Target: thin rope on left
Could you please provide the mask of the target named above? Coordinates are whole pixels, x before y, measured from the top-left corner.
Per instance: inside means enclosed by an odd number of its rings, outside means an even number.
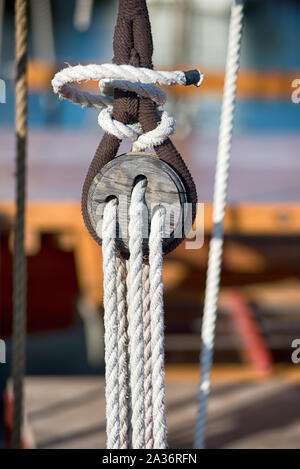
[[[12,372],[14,399],[14,404],[12,438],[11,445],[13,449],[17,449],[21,448],[21,443],[23,420],[23,380],[25,371],[26,357],[26,261],[24,245],[25,207],[26,194],[27,124],[27,80],[26,76],[27,68],[27,8],[28,10],[27,0],[16,0],[15,5],[15,16],[16,82],[16,135],[17,141],[16,196],[16,213],[14,239],[13,282],[13,331],[12,354]]]

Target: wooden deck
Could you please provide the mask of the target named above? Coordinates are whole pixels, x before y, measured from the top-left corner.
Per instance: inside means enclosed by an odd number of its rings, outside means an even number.
[[[209,415],[207,437],[207,448],[298,448],[300,439],[300,410],[298,405],[300,389],[300,374],[294,366],[292,374],[282,372],[267,380],[258,380],[253,371],[229,369],[217,370],[214,374],[211,400],[209,406]],[[34,436],[36,447],[41,448],[105,448],[105,419],[104,378],[98,377],[28,377],[26,383],[26,406],[28,421]],[[192,448],[196,410],[197,390],[197,369],[188,367],[180,372],[176,368],[167,372],[168,436],[169,448]]]
[[[233,140],[228,199],[230,207],[243,203],[256,204],[299,203],[300,197],[299,179],[300,163],[298,156],[300,139],[298,135],[252,135],[235,135]],[[44,130],[32,129],[29,134],[28,151],[28,197],[30,202],[37,201],[79,201],[83,182],[89,165],[103,133],[100,129],[94,127],[92,131],[86,131],[51,128]],[[175,143],[189,167],[196,183],[199,201],[211,202],[213,194],[213,182],[217,149],[217,137],[193,134],[186,139],[173,138]],[[14,164],[15,138],[13,129],[0,130],[1,147],[0,154],[0,200],[12,201],[14,197]],[[120,149],[121,153],[129,149],[129,142],[123,142]]]
[[[88,233],[84,225],[80,211],[81,188],[89,163],[101,137],[101,131],[81,132],[52,128],[47,130],[32,130],[29,136],[28,195],[25,244],[29,270],[29,298],[36,298],[29,308],[31,331],[41,330],[41,317],[46,318],[44,309],[39,307],[36,300],[40,296],[49,298],[49,311],[51,322],[47,320],[42,330],[53,327],[53,317],[56,325],[69,325],[73,318],[73,300],[78,293],[89,310],[91,304],[98,322],[97,308],[102,304],[102,289],[101,250]],[[299,184],[300,162],[298,156],[299,136],[239,136],[234,137],[229,188],[229,201],[224,226],[226,237],[224,248],[222,287],[230,287],[263,283],[259,289],[266,293],[269,282],[278,282],[272,286],[273,292],[278,291],[276,303],[282,305],[286,315],[286,302],[299,303],[300,255],[298,247],[298,238],[300,230],[300,191]],[[205,202],[204,219],[205,242],[201,249],[185,249],[185,242],[165,260],[164,267],[164,277],[167,323],[177,321],[183,310],[191,312],[184,342],[182,336],[178,342],[177,332],[181,322],[175,325],[173,337],[167,336],[166,346],[174,352],[180,342],[182,348],[193,349],[198,357],[198,330],[208,256],[208,238],[212,225],[212,207],[213,181],[217,144],[215,137],[191,135],[189,140],[177,140],[178,147],[188,164],[195,179],[199,200]],[[11,306],[11,285],[7,280],[8,267],[11,263],[12,229],[15,206],[13,199],[14,193],[14,135],[12,131],[0,131],[1,147],[0,170],[0,231],[3,230],[1,273],[6,296],[2,293],[0,308],[5,321],[5,327],[0,321],[0,331],[2,336],[10,334]],[[69,295],[63,294],[68,303],[61,312],[52,299],[60,297],[59,284],[66,283],[66,279],[72,279]],[[243,294],[254,303],[261,302],[261,292],[248,288]],[[281,282],[287,279],[295,279],[294,289],[284,293]],[[39,295],[42,282],[44,287],[50,284],[57,285],[57,291],[52,294],[48,287]],[[283,345],[284,349],[289,349],[291,341],[289,335]],[[45,246],[43,241],[48,235],[50,242]],[[61,282],[55,278],[59,270]],[[121,152],[127,149],[123,144]]]

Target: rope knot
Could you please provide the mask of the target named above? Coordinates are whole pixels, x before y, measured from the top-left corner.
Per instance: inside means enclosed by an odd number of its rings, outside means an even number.
[[[155,71],[151,69],[129,65],[107,64],[102,65],[92,64],[84,66],[80,65],[65,68],[56,74],[52,81],[53,90],[62,98],[66,98],[84,107],[94,107],[100,109],[98,120],[99,125],[108,133],[113,135],[120,140],[127,138],[131,139],[133,143],[133,151],[142,151],[149,147],[160,145],[174,132],[175,120],[165,111],[160,111],[161,119],[155,129],[144,133],[139,123],[125,124],[113,118],[113,92],[117,89],[136,93],[140,97],[150,98],[158,106],[162,106],[166,101],[166,93],[156,85],[162,85],[166,86],[198,84],[202,82],[203,76],[200,71],[187,72],[179,71]],[[93,94],[74,88],[69,84],[89,80],[98,80],[100,95]],[[131,54],[131,62],[139,62],[138,52],[132,47]]]

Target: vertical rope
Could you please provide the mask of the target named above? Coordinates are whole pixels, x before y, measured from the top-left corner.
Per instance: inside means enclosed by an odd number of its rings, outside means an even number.
[[[150,270],[149,263],[145,262],[143,265],[143,304],[144,326],[144,349],[145,371],[145,445],[146,449],[153,449],[153,407],[152,396],[153,392],[152,383],[152,360],[151,337],[151,316],[150,305],[151,301],[150,290],[150,280],[149,276]]]
[[[205,434],[207,414],[207,406],[210,389],[210,378],[214,346],[218,296],[219,292],[223,245],[223,222],[225,211],[230,158],[233,122],[236,94],[236,84],[239,67],[240,49],[242,33],[243,11],[243,2],[237,1],[232,5],[229,32],[229,36],[224,90],[220,126],[214,192],[213,232],[210,244],[207,275],[203,317],[202,330],[201,373],[201,377],[195,440],[195,448],[203,449],[205,445]]]
[[[116,235],[117,213],[117,203],[116,199],[112,199],[106,205],[104,209],[102,231],[102,237],[103,241],[102,245],[103,257],[104,285],[104,315],[105,337],[105,359],[106,367],[105,371],[106,387],[105,395],[106,397],[106,413],[107,449],[116,449],[120,448],[120,426],[119,403],[119,366],[118,361],[119,357],[118,350],[118,317],[117,294],[116,267]]]
[[[118,355],[119,377],[119,401],[120,423],[120,449],[128,449],[129,435],[129,407],[128,358],[127,312],[126,289],[126,262],[123,258],[117,257],[116,260],[116,271],[117,278],[116,282],[117,286],[117,298],[118,320]]]
[[[26,357],[26,262],[24,246],[25,207],[26,193],[26,161],[27,139],[27,80],[26,76],[27,66],[27,0],[15,0],[15,39],[16,69],[16,103],[15,107],[16,117],[16,137],[17,141],[16,158],[16,217],[15,224],[13,274],[13,304],[14,312],[13,319],[12,368],[13,387],[14,397],[14,405],[12,439],[12,448],[17,449],[21,447],[21,436],[23,421],[23,379],[25,371]]]
[[[129,292],[130,288],[129,275],[129,260],[125,261],[127,275],[126,278],[126,290],[127,312],[127,326],[128,336],[127,334],[128,340],[127,348],[128,356],[128,361],[127,365],[128,369],[128,420],[129,427],[128,432],[128,448],[132,449],[132,428],[131,424],[132,420],[132,410],[131,387],[131,379],[130,356],[130,352],[131,348],[130,343],[131,343],[130,332],[130,323],[129,310],[128,306],[129,304]]]
[[[131,202],[129,209],[129,249],[130,253],[128,279],[129,288],[128,295],[129,338],[130,359],[130,386],[131,390],[132,424],[132,445],[134,449],[141,449],[145,448],[145,415],[144,382],[144,348],[143,325],[143,292],[142,283],[143,261],[143,253],[142,249],[143,241],[143,214],[145,207],[144,198],[146,187],[146,178],[138,181],[132,191]]]
[[[165,392],[164,344],[164,318],[163,295],[163,287],[162,274],[163,260],[162,243],[164,234],[165,216],[164,208],[160,207],[154,211],[151,222],[151,226],[149,242],[150,285],[150,293],[151,303],[150,307],[151,323],[151,340],[152,362],[153,409],[153,427],[154,449],[163,449],[167,447],[166,436],[166,415]]]

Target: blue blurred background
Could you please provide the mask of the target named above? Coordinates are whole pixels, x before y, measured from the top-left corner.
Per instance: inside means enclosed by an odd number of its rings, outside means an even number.
[[[206,75],[206,81],[209,81],[211,71],[222,71],[225,63],[230,0],[185,0],[175,1],[153,0],[148,2],[154,38],[154,63],[156,67],[170,68],[198,66]],[[116,1],[100,0],[93,2],[92,14],[87,23],[82,25],[76,16],[76,0],[65,2],[52,0],[50,18],[42,2],[33,2],[31,10],[30,60],[44,63],[55,68],[66,63],[72,64],[110,61],[112,56],[112,38],[117,5]],[[253,0],[246,2],[244,31],[242,45],[241,68],[263,74],[268,72],[276,78],[297,75],[300,65],[300,57],[297,45],[299,41],[300,2],[296,0]],[[299,131],[300,125],[299,111],[288,96],[282,96],[280,89],[276,96],[241,96],[237,104],[235,132],[250,132],[287,133]],[[50,89],[42,82],[38,87],[32,86],[29,102],[29,123],[35,126],[57,126],[95,129],[97,125],[95,112],[81,109],[66,101],[58,101]],[[217,132],[220,112],[221,90],[207,92],[205,81],[202,88],[193,99],[177,98],[177,106],[174,97],[169,106],[180,124],[190,127],[197,132],[213,134]],[[7,103],[0,108],[0,125],[13,126],[13,60],[14,54],[13,21],[13,3],[7,1],[3,20],[2,45],[0,57],[0,77],[7,81]],[[33,14],[33,4],[38,9]]]

